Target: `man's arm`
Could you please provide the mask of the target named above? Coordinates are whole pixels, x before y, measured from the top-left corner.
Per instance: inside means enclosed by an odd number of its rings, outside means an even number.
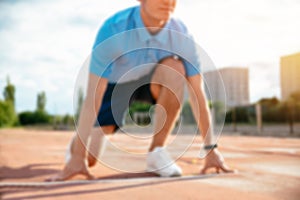
[[[188,82],[188,87],[190,95],[190,99],[191,105],[195,119],[203,137],[205,145],[211,145],[217,143],[213,137],[213,131],[211,117],[205,93],[204,88],[202,76],[199,74],[187,78]],[[216,168],[217,172],[221,170],[225,172],[235,172],[225,165],[224,159],[220,152],[214,148],[207,156],[205,160],[205,164],[200,173],[205,173],[207,169],[212,168]]]
[[[195,75],[187,78],[188,82],[188,86],[190,97],[190,101],[195,120],[201,132],[203,139],[205,139],[205,145],[208,145],[213,144],[213,138],[211,117],[208,106],[203,84],[202,76],[199,74],[200,75]]]
[[[85,146],[86,144],[92,128],[94,124],[99,110],[101,105],[102,101],[107,85],[108,81],[106,78],[102,78],[90,73],[88,83],[87,94],[82,107],[80,114],[77,130],[77,138],[76,143],[74,146],[74,154],[72,155],[76,155],[76,157],[80,159],[84,159],[86,154]]]

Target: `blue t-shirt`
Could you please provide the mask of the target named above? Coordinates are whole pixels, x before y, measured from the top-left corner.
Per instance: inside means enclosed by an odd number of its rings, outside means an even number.
[[[192,76],[200,73],[200,63],[199,56],[197,52],[197,46],[193,39],[188,33],[186,26],[178,19],[171,18],[157,34],[151,35],[145,27],[140,14],[140,7],[137,6],[118,12],[104,22],[97,35],[93,48],[90,65],[90,72],[101,77],[107,78],[110,83],[122,82],[126,82],[138,79],[141,77],[146,75],[151,72],[159,61],[166,57],[173,56],[177,56],[183,60],[187,76]]]

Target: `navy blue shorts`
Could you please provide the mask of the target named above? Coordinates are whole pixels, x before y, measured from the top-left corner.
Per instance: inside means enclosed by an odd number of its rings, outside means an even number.
[[[113,83],[109,83],[105,92],[102,102],[101,108],[96,121],[95,126],[101,126],[114,125],[117,129],[123,125],[124,125],[124,116],[128,111],[129,106],[136,101],[147,102],[151,104],[155,104],[156,102],[150,91],[150,84],[153,72],[137,80],[124,83],[119,83],[117,84]]]

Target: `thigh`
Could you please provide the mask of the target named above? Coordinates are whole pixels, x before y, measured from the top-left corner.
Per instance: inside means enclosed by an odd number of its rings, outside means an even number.
[[[125,112],[128,107],[128,102],[123,98],[124,96],[124,86],[121,84],[118,85],[114,84],[108,84],[106,91],[103,98],[102,102],[95,125],[95,127],[99,127],[114,126],[116,130],[123,125],[123,116]]]
[[[175,56],[171,56],[163,59],[159,62],[152,76],[150,88],[153,97],[157,100],[161,91],[161,87],[165,87],[173,91],[179,88],[184,87],[185,77],[185,69],[182,61],[176,57]]]

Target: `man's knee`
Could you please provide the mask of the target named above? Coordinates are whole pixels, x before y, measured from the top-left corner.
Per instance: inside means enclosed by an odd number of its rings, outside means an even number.
[[[183,85],[183,84],[185,80],[185,69],[182,61],[176,58],[172,57],[168,57],[168,58],[163,59],[158,65],[154,74],[154,75],[153,79],[162,85],[166,84],[167,85]]]
[[[177,75],[185,76],[185,70],[184,65],[182,61],[182,60],[179,59],[175,57],[168,57],[164,59],[159,63],[158,67],[165,68],[165,67],[167,68],[166,72],[172,70],[174,70],[176,73],[173,74],[175,74],[177,73]]]
[[[157,99],[160,94],[162,88],[163,89],[164,88],[171,91],[174,95],[181,97],[184,90],[185,76],[185,69],[183,64],[181,60],[172,57],[168,57],[168,58],[163,59],[157,66],[152,78],[151,91],[153,96]]]

